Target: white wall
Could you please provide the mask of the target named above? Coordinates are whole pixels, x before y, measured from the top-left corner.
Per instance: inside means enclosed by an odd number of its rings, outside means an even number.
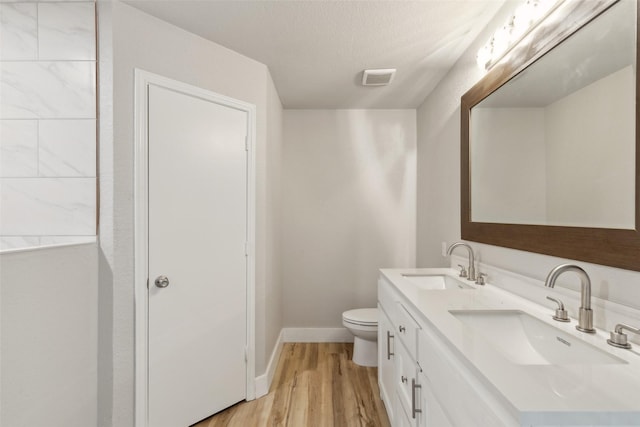
[[[415,110],[284,110],[284,146],[282,231],[284,292],[283,299],[285,327],[341,327],[341,313],[347,309],[376,306],[378,268],[386,267],[413,267],[415,262],[415,137]]]
[[[60,248],[42,248],[0,254],[0,334],[1,340],[0,391],[0,425],[8,427],[50,426],[55,427],[84,427],[96,425],[97,403],[97,276],[97,243],[91,243]]]
[[[471,122],[473,141],[470,147],[472,194],[472,220],[480,222],[517,223],[542,224],[546,223],[546,187],[545,112],[543,108],[475,108]]]
[[[281,208],[282,202],[283,108],[272,79],[268,77],[267,84],[267,130],[268,148],[266,152],[266,193],[265,208],[266,212],[265,231],[265,244],[264,253],[268,255],[265,272],[264,293],[264,301],[257,305],[264,308],[264,319],[258,312],[256,324],[263,324],[265,328],[262,348],[257,348],[258,358],[262,364],[258,375],[268,367],[264,363],[268,362],[283,325],[283,293],[282,286],[283,282],[282,271],[282,240],[281,236],[282,230]]]
[[[277,306],[280,296],[278,289],[278,254],[271,252],[278,223],[277,206],[277,170],[269,171],[278,160],[277,155],[268,153],[272,146],[278,147],[281,105],[272,85],[268,70],[264,65],[139,11],[121,2],[115,1],[101,4],[99,25],[106,33],[111,31],[111,38],[100,35],[101,49],[111,50],[113,65],[113,85],[102,88],[113,95],[102,100],[106,111],[113,105],[113,139],[109,139],[107,128],[101,143],[101,177],[104,170],[104,185],[101,189],[101,216],[107,220],[101,223],[100,285],[111,290],[101,293],[101,320],[101,345],[112,346],[111,359],[101,360],[101,380],[111,384],[111,394],[101,389],[112,408],[101,408],[100,418],[103,425],[133,426],[134,322],[133,220],[134,68],[139,68],[257,105],[257,129],[256,154],[257,158],[256,325],[256,375],[262,375],[281,326],[278,315],[268,310]]]
[[[421,106],[418,111],[418,197],[417,264],[421,267],[442,266],[449,265],[449,260],[441,255],[441,241],[450,243],[460,239],[460,97],[484,75],[476,65],[475,58],[477,52],[493,31],[504,23],[508,14],[514,10],[515,4],[509,1],[485,29]],[[593,285],[593,295],[640,309],[640,273],[579,262],[591,276]],[[570,260],[471,242],[477,250],[481,261],[534,278],[543,280],[554,265]]]
[[[114,263],[114,211],[113,206],[114,196],[114,174],[113,113],[113,47],[111,2],[100,0],[97,4],[98,30],[99,116],[98,136],[99,140],[99,186],[100,184],[98,266],[97,272],[98,282],[98,305],[97,309],[99,330],[98,337],[98,402],[97,427],[109,427],[113,425],[114,361],[115,357],[113,344],[114,316],[114,281],[112,267]]]
[[[593,83],[546,107],[547,172],[548,220],[549,224],[630,229],[635,225],[635,96],[635,72],[632,66],[628,66]],[[584,189],[584,182],[591,183],[588,189]],[[588,102],[593,99],[599,99],[598,103]]]

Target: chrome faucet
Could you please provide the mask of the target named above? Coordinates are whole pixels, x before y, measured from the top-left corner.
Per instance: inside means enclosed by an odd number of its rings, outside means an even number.
[[[467,275],[467,280],[472,281],[476,281],[475,266],[475,259],[473,250],[470,245],[464,242],[458,242],[451,244],[447,250],[447,255],[451,255],[454,249],[459,246],[465,247],[467,249],[469,258],[469,263]]]
[[[588,274],[579,266],[568,264],[562,264],[552,269],[546,279],[545,284],[546,287],[554,288],[557,277],[561,274],[567,271],[573,271],[579,275],[581,283],[581,305],[579,308],[578,324],[576,327],[579,331],[589,333],[594,333],[596,332],[593,326],[593,313],[591,309],[591,283]]]

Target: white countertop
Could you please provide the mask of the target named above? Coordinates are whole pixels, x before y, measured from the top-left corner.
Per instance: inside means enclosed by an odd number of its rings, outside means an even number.
[[[539,305],[491,285],[478,286],[470,282],[475,290],[422,290],[407,280],[402,275],[443,274],[457,277],[457,271],[447,268],[433,269],[382,269],[381,273],[405,297],[410,309],[420,315],[440,336],[490,388],[496,391],[518,417],[522,424],[546,424],[551,417],[560,424],[617,425],[640,425],[640,347],[635,344],[631,350],[614,348],[606,343],[610,331],[598,330],[596,334],[581,333],[575,329],[577,322],[574,318],[569,324],[552,320],[553,309]],[[480,337],[451,314],[448,310],[471,310],[475,309],[521,310],[544,322],[627,362],[618,364],[524,365],[514,364],[486,340]]]

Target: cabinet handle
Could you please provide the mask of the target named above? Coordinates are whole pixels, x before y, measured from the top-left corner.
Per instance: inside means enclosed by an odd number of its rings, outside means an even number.
[[[406,383],[407,381],[407,377],[403,376],[401,376],[401,381],[402,383]]]
[[[416,390],[417,388],[421,388],[421,384],[416,384],[415,379],[412,379],[412,418],[415,419],[417,413],[421,413],[422,411],[421,409],[417,409],[416,406]]]
[[[390,331],[387,331],[387,359],[390,360],[392,355],[393,357],[394,355],[393,351],[392,353],[390,347],[390,342],[391,338],[395,338],[393,337],[395,336],[391,335]]]
[[[399,328],[399,332],[402,333],[407,329],[404,326],[400,325]]]

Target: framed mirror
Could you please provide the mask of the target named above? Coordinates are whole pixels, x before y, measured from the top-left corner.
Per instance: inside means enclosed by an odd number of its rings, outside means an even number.
[[[522,41],[507,60],[502,61],[461,98],[461,235],[467,240],[640,271],[640,215],[638,189],[640,185],[638,136],[639,112],[637,107],[639,88],[637,71],[638,41],[638,13],[637,0],[564,2],[544,24]]]

